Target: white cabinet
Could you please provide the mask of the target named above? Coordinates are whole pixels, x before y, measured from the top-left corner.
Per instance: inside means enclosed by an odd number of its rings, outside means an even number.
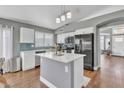
[[[35,51],[23,51],[22,53],[21,51],[22,64],[22,69],[23,71],[28,70],[34,68],[35,68]]]
[[[34,43],[34,29],[31,29],[22,27],[21,29],[20,27],[20,43]]]
[[[40,66],[41,58],[40,56],[35,56],[35,66]]]
[[[58,34],[57,37],[57,43],[64,43],[65,42],[65,38],[66,38],[65,34]]]
[[[65,43],[65,38],[72,36],[74,36],[74,32],[68,32],[70,33],[66,33],[58,34],[57,37],[57,43]]]
[[[93,27],[88,27],[90,28],[79,29],[75,31],[75,35],[82,34],[87,34],[94,33],[94,31]]]

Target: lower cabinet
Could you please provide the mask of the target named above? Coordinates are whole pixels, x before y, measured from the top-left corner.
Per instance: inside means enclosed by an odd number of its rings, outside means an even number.
[[[21,51],[22,64],[22,69],[23,71],[35,68],[35,51],[23,51],[22,53]]]
[[[35,56],[35,66],[40,66],[40,62],[41,60],[40,56]]]

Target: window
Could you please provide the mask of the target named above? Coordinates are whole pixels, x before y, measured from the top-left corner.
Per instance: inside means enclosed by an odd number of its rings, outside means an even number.
[[[109,45],[110,41],[110,37],[106,37],[105,40],[105,50],[109,50],[110,48],[110,43]]]
[[[106,50],[110,49],[110,44],[109,46],[110,40],[110,36],[106,35],[101,35],[100,38],[100,44],[101,50]]]
[[[114,29],[113,27],[113,34],[124,34],[124,28],[123,27],[122,28],[118,28]]]
[[[9,72],[11,70],[11,66],[13,61],[12,62],[13,56],[13,27],[3,26],[0,25],[0,57],[4,58],[2,57],[6,58],[5,59],[4,65],[5,64],[3,67],[4,72]]]
[[[36,31],[35,34],[35,47],[43,47],[44,45],[44,33],[42,32]]]
[[[124,35],[113,35],[112,37],[113,39],[112,46],[113,44],[112,49],[113,53],[116,54],[124,54]]]
[[[36,31],[35,34],[35,47],[49,47],[53,46],[54,36],[52,33],[46,33],[38,31]]]
[[[45,33],[45,46],[53,46],[53,40],[54,42],[53,36],[54,38],[53,34],[49,33]]]
[[[123,38],[121,37],[117,37],[116,39],[115,37],[115,42],[123,42]]]
[[[100,44],[101,50],[104,50],[104,36],[100,36]]]
[[[0,29],[0,57],[5,57],[6,61],[10,60],[13,56],[13,27],[6,27],[8,26],[4,27],[1,26]]]

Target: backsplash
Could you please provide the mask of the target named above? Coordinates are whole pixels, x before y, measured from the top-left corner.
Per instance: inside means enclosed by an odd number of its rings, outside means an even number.
[[[34,48],[34,43],[20,43],[20,51],[25,51],[30,50],[34,50],[35,46]]]

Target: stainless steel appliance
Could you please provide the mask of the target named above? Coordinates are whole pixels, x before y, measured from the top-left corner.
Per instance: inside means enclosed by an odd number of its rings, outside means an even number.
[[[82,54],[86,54],[86,57],[84,57],[84,68],[89,70],[93,70],[94,64],[94,34],[82,34],[78,35],[75,35],[75,53]]]
[[[65,42],[66,44],[70,43],[74,43],[74,36],[70,36],[66,38],[65,37]]]
[[[61,44],[60,45],[62,49],[68,53],[72,53],[72,52],[74,49],[74,36],[70,36],[66,38],[65,39],[65,43]]]

